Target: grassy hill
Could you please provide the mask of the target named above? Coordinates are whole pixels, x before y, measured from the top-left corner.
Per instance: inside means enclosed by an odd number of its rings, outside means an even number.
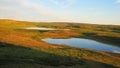
[[[41,39],[46,38],[52,37],[53,38],[62,38],[77,37],[81,37],[88,38],[96,40],[106,43],[115,44],[118,46],[120,46],[119,41],[120,43],[120,26],[114,25],[94,25],[88,24],[70,23],[38,23],[21,21],[9,20],[0,20],[0,68],[95,68],[93,67],[102,68],[120,68],[120,56],[119,54],[115,54],[98,51],[86,49],[78,48],[71,47],[62,45],[60,46],[49,44],[42,41]],[[30,30],[26,30],[24,29],[28,27],[48,27],[64,29],[71,29],[68,31],[42,31],[34,30],[36,31]]]

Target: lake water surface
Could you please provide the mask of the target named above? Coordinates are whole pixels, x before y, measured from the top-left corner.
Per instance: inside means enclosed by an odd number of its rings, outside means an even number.
[[[43,41],[44,41],[51,44],[60,44],[58,45],[63,44],[76,47],[83,48],[87,48],[95,50],[107,51],[108,52],[120,53],[120,47],[119,47],[112,45],[107,44],[99,42],[93,40],[80,38],[75,38],[61,39],[55,39],[50,38],[46,39],[43,39]]]

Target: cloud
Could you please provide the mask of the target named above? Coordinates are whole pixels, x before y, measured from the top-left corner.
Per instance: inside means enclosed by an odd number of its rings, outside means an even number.
[[[120,3],[120,0],[117,0],[117,3]]]
[[[69,7],[75,3],[77,1],[75,0],[50,0],[51,2],[61,7],[61,8],[65,8]]]
[[[46,6],[41,3],[36,3],[32,2],[29,0],[0,0],[0,2],[4,3],[4,5],[1,5],[0,3],[0,12],[1,10],[0,15],[1,15],[0,18],[3,17],[15,18],[19,19],[30,20],[47,21],[62,21],[60,20],[68,21],[66,20],[71,19],[70,16],[71,18],[71,13],[65,11],[63,12],[58,12],[48,6]],[[71,4],[70,2],[72,2],[72,0],[70,0],[70,1],[69,4]]]

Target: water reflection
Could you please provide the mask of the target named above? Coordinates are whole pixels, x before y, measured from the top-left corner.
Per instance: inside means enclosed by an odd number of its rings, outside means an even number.
[[[88,48],[96,50],[100,50],[109,52],[113,52],[120,53],[120,48],[116,46],[103,43],[92,40],[88,39],[79,38],[75,38],[61,39],[57,39],[47,38],[49,39],[44,39],[42,40],[48,43],[55,44],[64,44],[76,47],[84,48]]]

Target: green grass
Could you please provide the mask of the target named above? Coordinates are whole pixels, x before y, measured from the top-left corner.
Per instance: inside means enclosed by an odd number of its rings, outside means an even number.
[[[120,34],[120,26],[106,25],[94,25],[88,24],[70,23],[37,23],[20,21],[8,20],[0,20],[0,63],[0,68],[20,68],[18,67],[25,68],[68,68],[95,68],[93,67],[101,68],[105,68],[103,67],[110,68],[118,67],[120,68],[120,58],[119,54],[113,54],[100,51],[91,50],[87,49],[76,48],[67,46],[59,46],[47,44],[46,43],[41,41],[42,38],[50,38],[48,37],[57,38],[61,38],[76,37],[80,37],[92,39],[106,43],[112,42],[109,44],[114,44],[119,46]],[[71,30],[67,32],[63,31],[45,31],[47,32],[41,31],[37,31],[25,30],[22,28],[31,27],[36,27],[34,26],[41,27],[49,27],[54,28],[69,29]],[[47,45],[52,47],[50,47],[46,48]],[[68,34],[72,34],[73,32],[73,36]],[[53,48],[54,46],[58,48]],[[62,35],[65,34],[64,36]]]
[[[62,56],[54,54],[36,50],[29,48],[20,47],[12,45],[6,44],[4,46],[0,46],[0,64],[9,63],[11,62],[14,63],[26,62],[29,63],[27,62],[31,63],[35,63],[47,65],[57,66],[60,65],[72,65],[81,64],[84,62],[80,59],[78,59],[65,56]]]
[[[64,66],[60,68],[69,67],[76,67],[78,65],[80,67],[87,68],[85,67],[91,68],[97,64],[97,65],[102,67],[107,66],[113,68],[114,68],[114,66],[110,66],[112,65],[102,63],[95,61],[90,60],[83,58],[84,56],[91,55],[91,52],[93,57],[95,56],[99,56],[104,57],[104,54],[103,56],[100,54],[96,52],[82,49],[70,48],[72,47],[68,48],[61,49],[47,48],[41,48],[38,50],[39,49],[24,48],[26,47],[15,46],[11,44],[9,44],[1,43],[0,48],[0,68],[2,68],[3,65],[3,68],[7,66],[7,67],[10,68],[12,67],[8,67],[8,66],[12,65],[14,67],[12,68],[20,67],[22,66],[20,65],[24,65],[23,68],[27,67],[25,66],[30,67],[26,65],[29,65],[34,68],[33,66],[37,66],[36,65],[40,67],[41,66],[45,67],[49,66],[53,68],[55,65],[55,67],[58,66],[56,67]],[[89,66],[90,64],[95,64],[90,66]]]

